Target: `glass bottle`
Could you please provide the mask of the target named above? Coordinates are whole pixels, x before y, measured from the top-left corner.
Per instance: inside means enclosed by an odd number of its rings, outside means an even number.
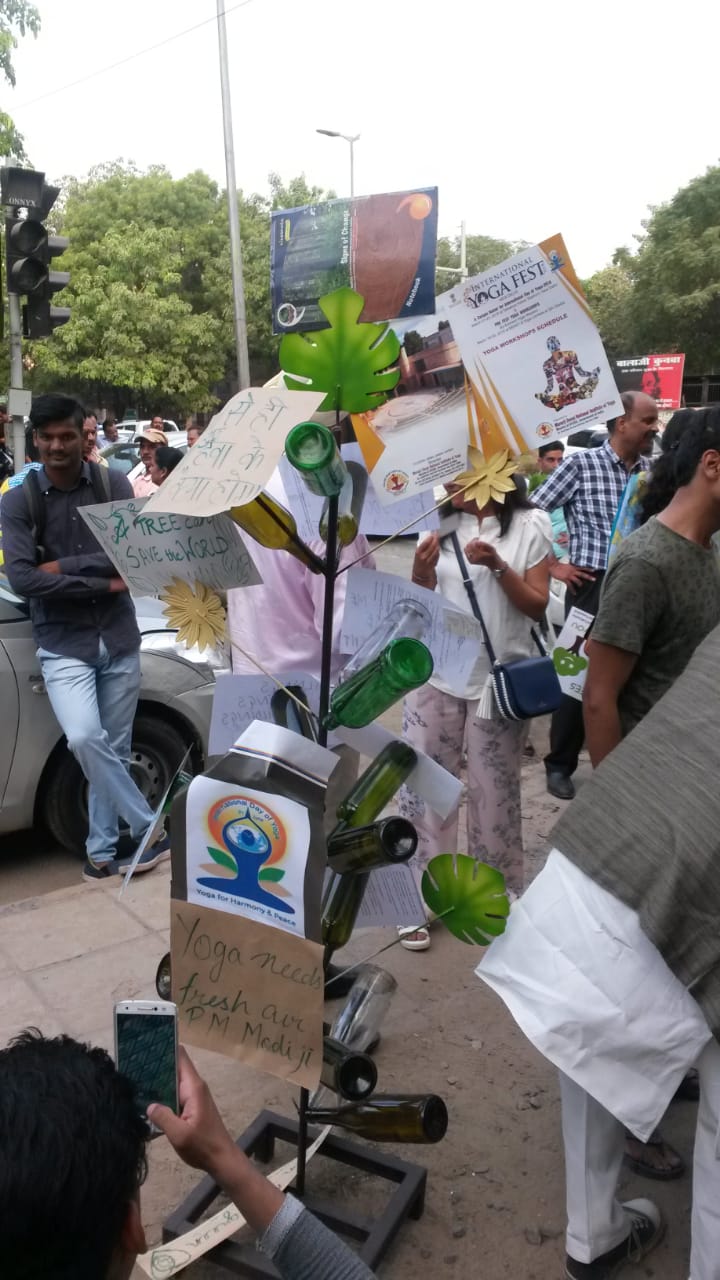
[[[367,471],[358,463],[351,461],[346,464],[348,475],[338,498],[338,543],[343,547],[350,545],[358,535],[361,515],[367,489],[368,477]],[[319,525],[320,536],[327,542],[328,530],[328,512],[329,500],[326,500],[322,510]]]
[[[393,975],[378,966],[368,963],[356,969],[356,976],[345,1003],[338,1013],[330,1030],[330,1035],[350,1048],[366,1052],[379,1033],[398,984]],[[332,999],[332,979],[327,988]]]
[[[328,839],[327,850],[328,864],[332,871],[341,874],[369,872],[377,868],[399,864],[407,861],[416,851],[418,840],[417,833],[412,823],[403,817],[393,816],[361,828],[353,827],[332,833]]]
[[[344,828],[366,826],[375,821],[415,767],[418,759],[416,752],[405,742],[394,740],[386,745],[360,776],[335,812],[340,824],[331,835]]]
[[[324,948],[324,964],[326,968],[334,951],[346,945],[351,936],[369,879],[370,872],[339,875],[334,873],[327,879],[321,906],[321,931]]]
[[[392,640],[404,637],[422,640],[430,628],[432,619],[428,609],[420,601],[408,598],[397,602],[388,612],[383,621],[359,647],[339,673],[338,680],[343,683],[368,663],[375,659]]]
[[[332,431],[324,425],[312,422],[303,422],[292,428],[285,440],[285,451],[289,461],[300,474],[310,491],[320,496],[330,497],[339,495],[347,478],[347,468],[340,454]]]
[[[373,1141],[401,1143],[436,1143],[444,1137],[448,1127],[448,1113],[444,1102],[438,1095],[381,1095],[375,1094],[370,1101],[344,1104],[336,1109],[314,1108],[308,1110],[307,1118],[310,1123],[335,1125]]]
[[[257,541],[260,545],[273,549],[284,550],[293,555],[313,572],[319,574],[323,572],[323,562],[299,537],[295,519],[289,511],[276,501],[266,492],[262,492],[252,501],[242,506],[231,508],[229,514],[235,523]]]
[[[323,1061],[320,1079],[322,1085],[352,1102],[369,1098],[377,1084],[377,1068],[372,1058],[363,1052],[354,1050],[326,1034],[323,1041]]]
[[[400,638],[390,642],[377,657],[336,688],[331,696],[327,727],[363,727],[373,721],[408,692],[426,683],[433,671],[433,660],[430,651],[421,641],[410,638]]]

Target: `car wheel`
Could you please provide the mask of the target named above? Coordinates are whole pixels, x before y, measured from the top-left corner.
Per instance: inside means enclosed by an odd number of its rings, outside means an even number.
[[[62,846],[84,856],[88,827],[87,800],[87,785],[78,763],[66,748],[58,757],[51,771],[44,781],[41,799],[41,817],[54,839]],[[190,745],[177,728],[163,720],[143,714],[137,717],[134,724],[130,770],[132,777],[152,808],[157,807],[170,784]]]

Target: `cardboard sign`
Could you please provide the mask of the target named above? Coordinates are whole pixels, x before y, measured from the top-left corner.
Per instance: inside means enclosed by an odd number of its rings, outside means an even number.
[[[319,1082],[322,1059],[324,986],[322,945],[227,912],[174,899],[171,904],[171,951],[173,998],[178,1005],[179,1037],[183,1043],[219,1052],[302,1087],[314,1089]]]
[[[569,612],[552,650],[552,657],[562,692],[582,702],[589,661],[586,652],[585,646],[595,616],[578,608],[572,608]]]
[[[324,393],[289,391],[283,388],[249,388],[238,393],[215,415],[195,446],[188,450],[181,462],[147,503],[148,511],[169,511],[191,515],[211,516],[250,502],[259,494],[269,479],[282,453],[287,434],[298,423],[311,418],[324,397]]]
[[[343,652],[353,654],[382,622],[393,605],[404,599],[417,599],[429,610],[432,621],[430,631],[423,641],[431,651],[436,674],[462,695],[482,648],[482,635],[480,624],[473,617],[458,610],[439,594],[410,583],[394,575],[358,568],[348,570],[347,594],[341,634],[340,647]],[[450,628],[446,621],[451,613],[458,622]]]
[[[214,589],[259,585],[261,579],[235,524],[226,515],[207,519],[159,510],[147,512],[148,500],[131,498],[80,508],[79,512],[103,550],[116,567],[133,596],[157,596],[176,579],[204,584]]]
[[[477,436],[471,442],[481,448],[487,458],[505,447],[514,455],[623,414],[622,404],[604,348],[562,237],[558,235],[524,250],[493,269],[466,280],[438,298],[438,310],[449,322],[472,386]]]

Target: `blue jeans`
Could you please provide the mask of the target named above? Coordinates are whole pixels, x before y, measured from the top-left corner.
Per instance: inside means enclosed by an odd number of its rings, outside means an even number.
[[[141,674],[139,650],[111,659],[104,643],[100,640],[97,660],[92,664],[38,649],[43,678],[54,713],[65,734],[69,748],[77,759],[89,784],[89,833],[86,847],[88,858],[98,865],[115,857],[119,831],[119,817],[127,823],[132,837],[139,841],[153,819],[153,813],[129,774],[133,722],[139,695]]]

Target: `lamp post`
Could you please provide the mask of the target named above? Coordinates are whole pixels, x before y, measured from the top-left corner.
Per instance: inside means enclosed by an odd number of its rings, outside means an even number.
[[[225,0],[217,0],[217,16],[224,137],[231,259],[231,270],[238,386],[241,391],[250,385],[250,376],[242,258],[233,137],[225,14]]]
[[[345,135],[338,131],[334,131],[325,129],[317,129],[316,132],[325,136],[344,139],[349,145],[350,155],[350,193],[351,199],[354,195],[354,143],[359,140],[361,135]]]

